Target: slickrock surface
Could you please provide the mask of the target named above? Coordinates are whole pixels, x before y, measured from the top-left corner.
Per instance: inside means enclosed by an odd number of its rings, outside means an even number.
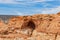
[[[0,20],[0,40],[60,40],[60,13],[56,13],[58,14],[41,14],[29,16],[21,16],[11,17],[7,23],[4,23],[3,20]]]

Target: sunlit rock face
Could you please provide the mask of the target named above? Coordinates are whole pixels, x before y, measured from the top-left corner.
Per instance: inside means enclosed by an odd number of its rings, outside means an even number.
[[[60,40],[60,13],[57,14],[37,14],[37,15],[31,15],[31,16],[16,16],[14,17],[13,16],[8,18],[8,21],[7,20],[4,20],[4,18],[3,19],[0,17],[1,19],[0,19],[0,40]],[[5,21],[5,22],[4,22]]]

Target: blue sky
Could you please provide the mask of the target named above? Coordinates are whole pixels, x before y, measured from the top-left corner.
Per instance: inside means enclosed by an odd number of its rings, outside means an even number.
[[[0,15],[26,15],[39,14],[49,14],[56,13],[60,12],[60,0],[0,0]]]

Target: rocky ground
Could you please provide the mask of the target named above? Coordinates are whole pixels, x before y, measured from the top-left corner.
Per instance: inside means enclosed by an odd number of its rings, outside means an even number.
[[[56,13],[58,14],[40,14],[29,16],[0,16],[0,40],[60,40],[60,13]]]

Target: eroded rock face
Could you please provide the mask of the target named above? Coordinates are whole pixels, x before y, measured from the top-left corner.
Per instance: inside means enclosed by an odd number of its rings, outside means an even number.
[[[6,25],[6,23],[4,23],[1,19],[0,22],[0,40],[60,40],[60,17],[59,13],[57,14],[42,14],[29,16],[23,16],[11,17]]]

